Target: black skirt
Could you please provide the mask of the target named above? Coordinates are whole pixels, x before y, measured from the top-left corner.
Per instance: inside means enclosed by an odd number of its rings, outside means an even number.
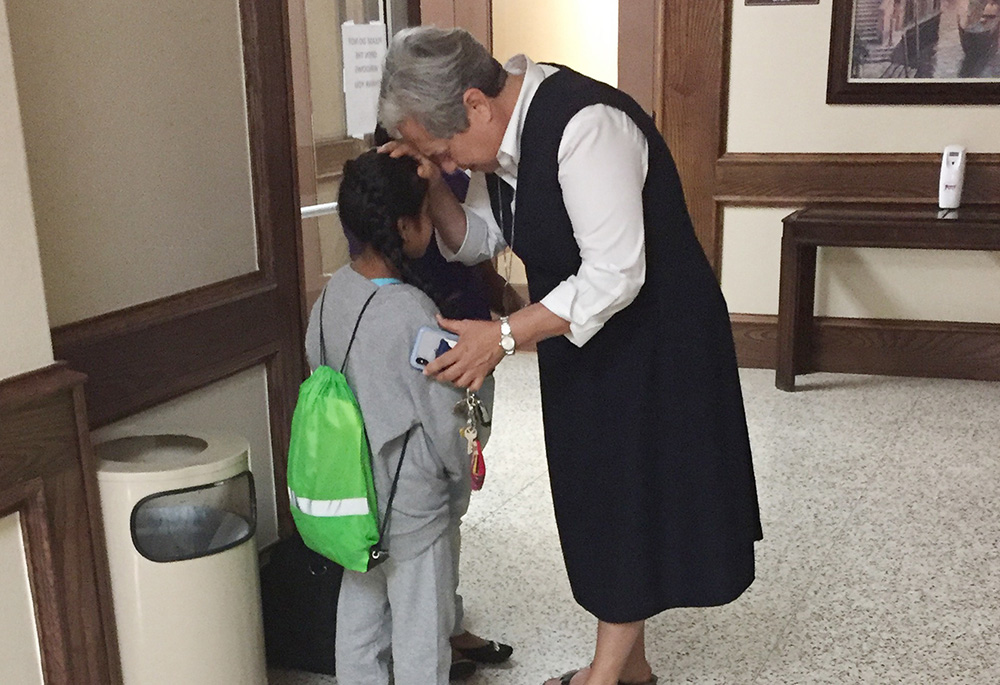
[[[644,284],[634,302],[613,316],[592,339],[579,348],[562,336],[543,341],[538,346],[546,449],[557,523],[572,590],[579,604],[603,621],[619,623],[645,619],[670,607],[720,605],[737,598],[754,578],[753,542],[762,536],[748,435],[728,313],[719,285],[694,235],[672,157],[649,117],[626,94],[564,68],[541,83],[530,105],[521,138],[513,249],[525,263],[532,301],[538,301],[581,266],[581,257],[563,201],[558,176],[558,149],[564,127],[576,112],[591,104],[604,103],[626,112],[648,138],[649,164],[643,195],[647,270]],[[607,179],[610,193],[615,179]]]

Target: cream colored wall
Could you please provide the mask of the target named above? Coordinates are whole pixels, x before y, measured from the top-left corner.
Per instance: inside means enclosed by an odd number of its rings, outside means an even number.
[[[1000,153],[997,106],[831,106],[824,104],[830,32],[831,0],[824,0],[818,5],[775,7],[750,7],[734,2],[728,132],[729,152],[782,152],[939,153],[947,143],[962,143],[975,153]],[[817,286],[817,315],[829,316],[1000,322],[1000,258],[997,254],[831,248],[820,250]],[[776,314],[781,221],[793,208],[730,208],[725,209],[722,284],[732,312]]]
[[[0,566],[0,661],[4,682],[22,685],[43,685],[40,653],[32,599],[19,515],[14,514],[0,518],[0,558],[3,562]]]
[[[0,132],[0,216],[0,380],[51,364],[53,359],[28,177],[5,5],[0,0]]]
[[[550,61],[564,64],[589,76],[613,85],[617,84],[618,17],[618,0],[589,0],[582,2],[571,0],[493,0],[493,53],[501,62],[518,53],[523,53],[537,61]]]
[[[257,267],[238,0],[219,2],[182,0],[148,3],[102,0],[84,3],[66,0],[8,3],[10,28],[48,305],[53,326],[69,323],[246,273]]]
[[[95,444],[130,434],[162,432],[182,432],[186,429],[208,432],[232,432],[243,436],[249,441],[251,466],[256,488],[258,525],[256,539],[259,546],[270,544],[277,539],[277,522],[272,461],[271,439],[267,399],[266,370],[262,367],[256,367],[96,431],[91,436]]]
[[[1000,253],[921,250],[870,250],[820,247],[816,288],[816,312],[824,316],[833,316],[977,322],[997,322],[1000,318]],[[722,260],[722,285],[731,312],[772,315],[777,313],[778,281],[780,266],[781,219],[791,212],[790,208],[749,208],[729,207],[724,212],[725,229]]]

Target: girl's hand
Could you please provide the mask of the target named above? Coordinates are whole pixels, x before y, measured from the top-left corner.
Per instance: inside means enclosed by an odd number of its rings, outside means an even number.
[[[500,344],[500,324],[495,321],[461,320],[448,320],[438,315],[437,320],[440,327],[459,335],[459,340],[453,349],[434,360],[425,367],[424,374],[460,387],[478,391],[486,378],[496,367],[505,356]]]

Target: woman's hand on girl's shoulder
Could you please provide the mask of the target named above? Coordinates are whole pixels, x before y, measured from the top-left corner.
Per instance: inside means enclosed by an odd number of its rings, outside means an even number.
[[[459,335],[459,340],[455,347],[428,364],[423,373],[438,380],[448,382],[460,387],[478,391],[482,386],[485,379],[496,367],[505,356],[500,344],[499,324],[494,321],[462,320],[449,320],[438,315],[437,320],[440,327]]]

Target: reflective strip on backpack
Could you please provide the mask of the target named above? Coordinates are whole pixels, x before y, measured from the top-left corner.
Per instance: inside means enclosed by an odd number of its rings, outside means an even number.
[[[368,501],[365,497],[336,500],[314,500],[298,496],[289,487],[289,495],[290,503],[305,514],[317,517],[336,517],[360,515],[365,515],[369,513]]]

